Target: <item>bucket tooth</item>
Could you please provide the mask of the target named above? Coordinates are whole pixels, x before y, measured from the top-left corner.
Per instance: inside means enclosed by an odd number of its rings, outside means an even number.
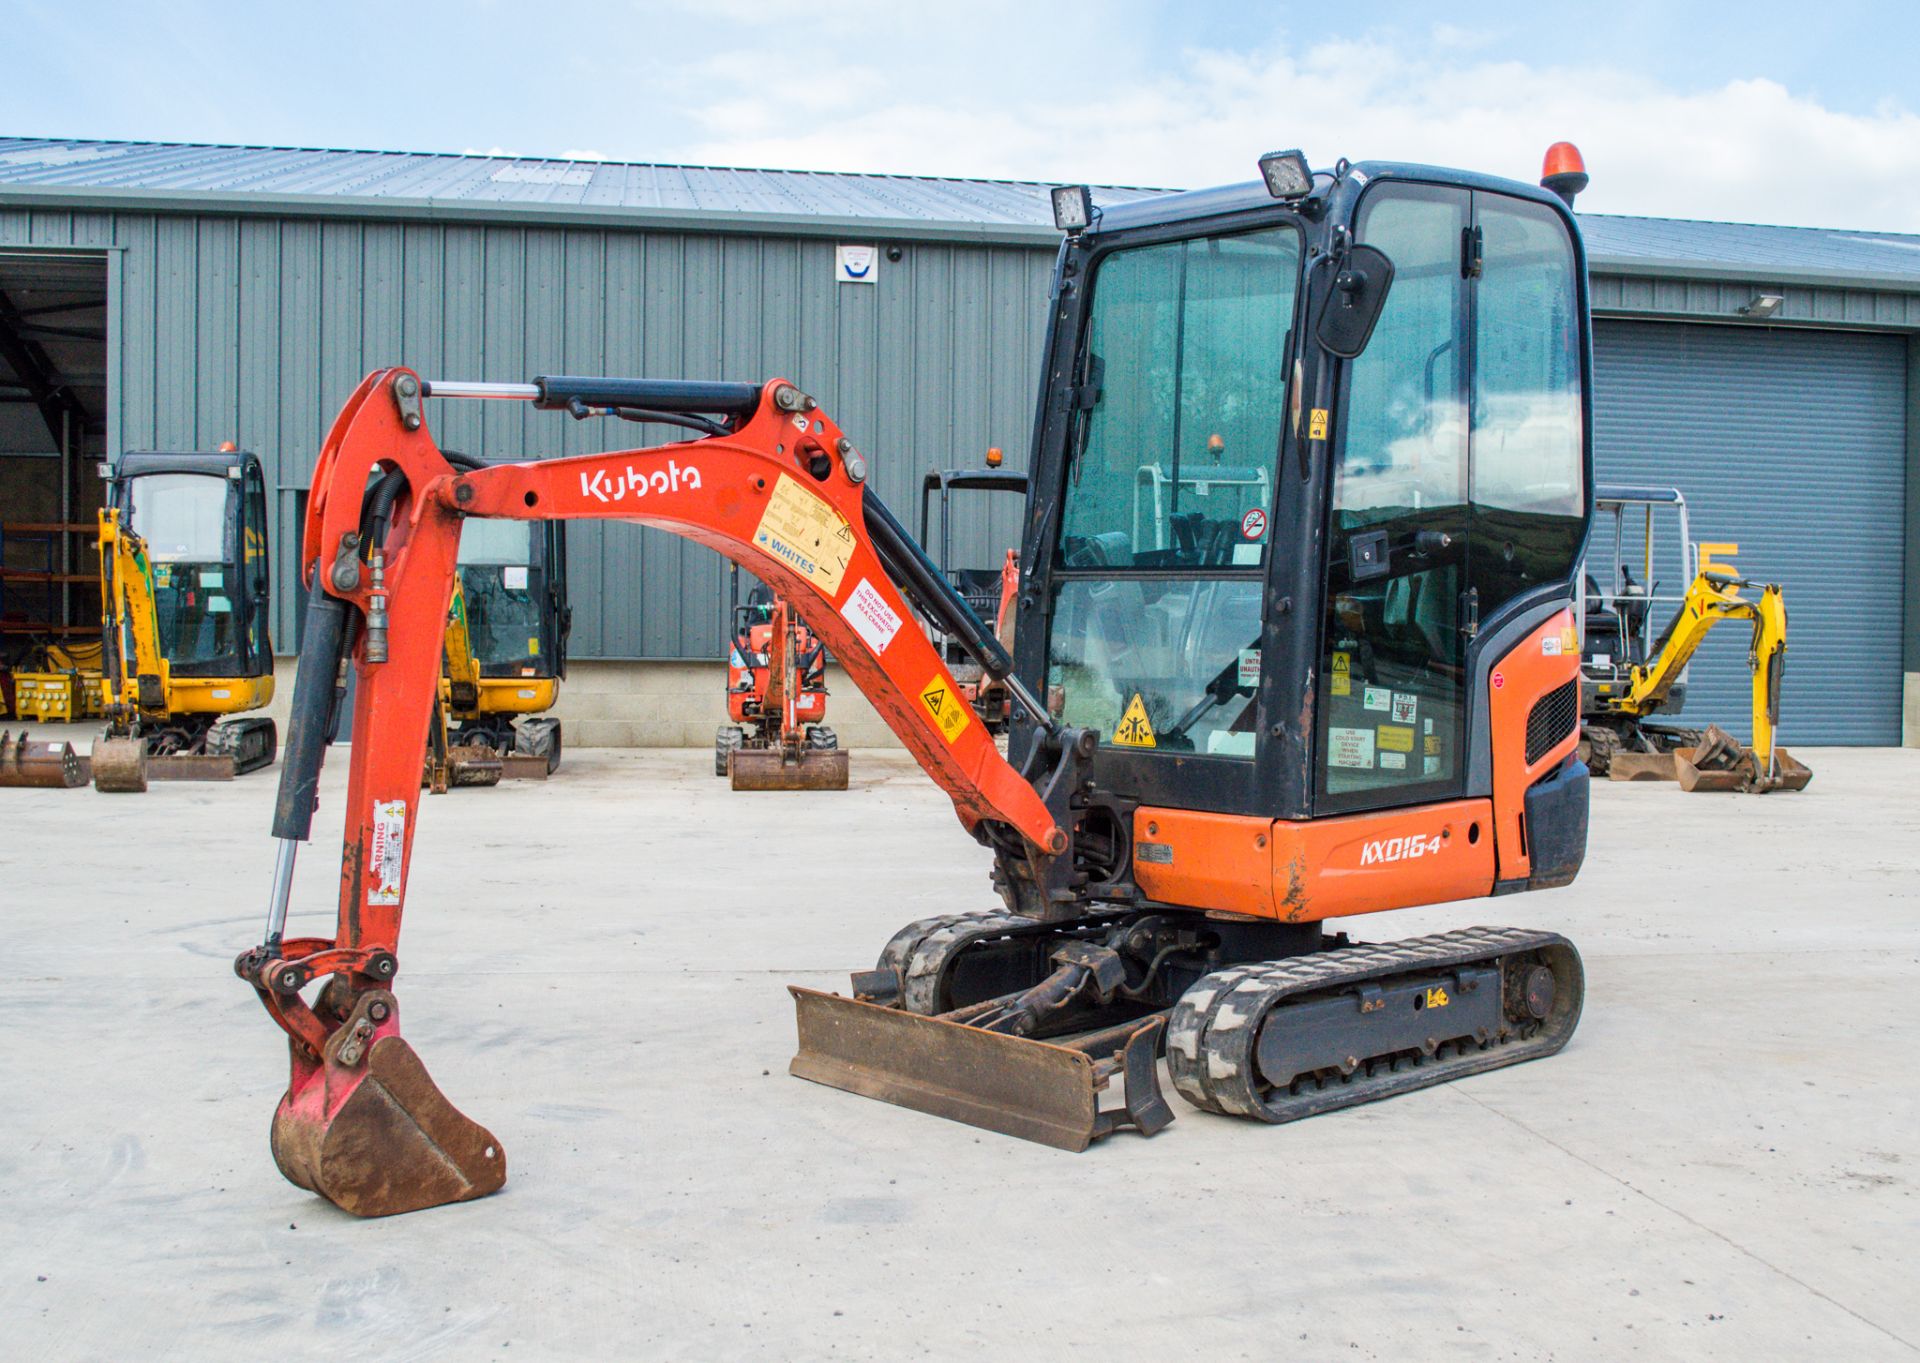
[[[792,754],[776,746],[759,749],[736,749],[729,755],[729,774],[732,790],[846,790],[849,782],[849,755],[845,750],[805,749]]]
[[[398,1033],[391,994],[369,990],[326,1046],[326,1058],[316,1063],[295,1045],[293,1080],[276,1111],[271,1130],[272,1155],[283,1176],[358,1217],[387,1216],[485,1196],[503,1187],[506,1171],[504,1148],[491,1133],[456,1109],[434,1083],[417,1054]],[[370,1019],[385,1007],[382,1024]]]

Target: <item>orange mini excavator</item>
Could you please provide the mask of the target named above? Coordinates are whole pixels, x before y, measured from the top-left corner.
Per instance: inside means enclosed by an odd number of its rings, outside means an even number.
[[[1553,932],[1482,926],[1363,946],[1325,928],[1331,919],[1568,884],[1585,856],[1588,776],[1579,761],[1575,578],[1590,517],[1589,319],[1581,235],[1562,198],[1519,183],[1419,165],[1341,163],[1319,174],[1293,151],[1261,158],[1261,182],[1094,209],[1082,186],[1053,192],[1063,245],[1053,279],[1012,658],[868,485],[868,459],[797,385],[547,376],[522,384],[427,381],[403,367],[368,374],[340,412],[316,465],[304,530],[307,613],[274,832],[281,840],[264,939],[235,965],[290,1041],[291,1077],[271,1130],[284,1175],[358,1215],[393,1213],[488,1194],[505,1180],[504,1145],[444,1098],[401,1033],[396,992],[420,783],[463,518],[622,519],[659,527],[720,551],[797,606],[993,858],[998,906],[905,925],[843,996],[798,988],[798,1076],[1072,1150],[1124,1126],[1150,1135],[1173,1119],[1156,1062],[1191,1106],[1277,1124],[1557,1052],[1581,1014],[1583,975],[1575,948]],[[691,428],[690,438],[652,448],[464,470],[447,462],[429,432],[427,401],[521,400],[544,412],[644,414]],[[348,669],[355,680],[338,924],[331,938],[283,935],[295,849],[309,834],[322,752]],[[1012,730],[1004,758],[912,612],[917,610],[1011,692]],[[1243,462],[1262,450],[1264,481],[1215,477],[1214,435]]]
[[[846,790],[849,778],[848,755],[839,749],[836,732],[824,723],[828,692],[825,682],[826,646],[787,601],[758,584],[740,601],[737,565],[730,575],[730,629],[727,695],[729,722],[718,727],[715,742],[715,771],[737,790]]]

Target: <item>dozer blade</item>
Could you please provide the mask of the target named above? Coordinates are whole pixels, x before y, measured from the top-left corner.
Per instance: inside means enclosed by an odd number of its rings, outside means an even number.
[[[1126,1124],[1152,1135],[1173,1119],[1158,1089],[1156,1054],[1165,1018],[1156,1016],[1100,1034],[1106,1043],[1091,1045],[1103,1058],[1072,1045],[1026,1039],[795,986],[788,986],[796,1002],[799,1048],[789,1068],[792,1075],[936,1116],[1075,1152]],[[1125,1107],[1102,1112],[1097,1097],[1116,1073],[1123,1077]]]
[[[285,1177],[358,1217],[387,1216],[485,1196],[503,1187],[506,1171],[505,1151],[491,1133],[455,1108],[432,1081],[419,1057],[398,1033],[391,995],[380,990],[363,994],[349,1021],[327,1042],[325,1059],[317,1063],[295,1050],[293,1079],[274,1116],[271,1135],[273,1158]],[[370,1021],[385,1008],[382,1023]]]
[[[1672,753],[1646,753],[1614,752],[1609,761],[1609,779],[1616,781],[1669,781],[1677,779],[1676,756]]]
[[[843,750],[802,749],[796,757],[790,757],[779,748],[770,747],[762,749],[737,749],[730,754],[729,769],[731,788],[736,791],[823,790],[846,790],[849,782],[849,754]]]
[[[0,787],[74,788],[86,783],[85,765],[68,743],[32,742],[23,731],[18,737],[0,731]]]
[[[145,740],[137,737],[121,738],[103,737],[94,741],[90,758],[93,782],[98,791],[112,793],[139,793],[148,790],[148,761]]]
[[[149,754],[146,759],[146,781],[229,781],[235,779],[237,772],[236,760],[231,753],[175,753],[158,755]]]
[[[500,754],[503,777],[507,779],[521,779],[546,780],[550,774],[549,762],[547,756],[518,752]]]

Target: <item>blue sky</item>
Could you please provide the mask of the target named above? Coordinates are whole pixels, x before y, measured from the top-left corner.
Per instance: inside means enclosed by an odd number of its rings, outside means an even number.
[[[375,4],[55,3],[11,0],[8,25],[16,59],[0,89],[0,133],[510,153],[1187,186],[1246,178],[1259,151],[1298,143],[1323,165],[1338,156],[1428,159],[1532,179],[1545,145],[1564,136],[1582,145],[1594,176],[1588,210],[1920,231],[1920,3],[1908,0],[1688,4],[1683,0],[1611,0],[1603,5],[1482,3],[1220,4],[1119,0],[1063,5],[1017,0],[922,7],[907,0],[650,0]]]

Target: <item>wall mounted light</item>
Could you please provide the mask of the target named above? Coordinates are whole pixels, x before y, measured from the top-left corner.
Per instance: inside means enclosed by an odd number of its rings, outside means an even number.
[[[1773,317],[1784,302],[1784,296],[1780,294],[1763,292],[1755,295],[1751,302],[1738,310],[1742,315],[1756,319],[1767,319]]]

